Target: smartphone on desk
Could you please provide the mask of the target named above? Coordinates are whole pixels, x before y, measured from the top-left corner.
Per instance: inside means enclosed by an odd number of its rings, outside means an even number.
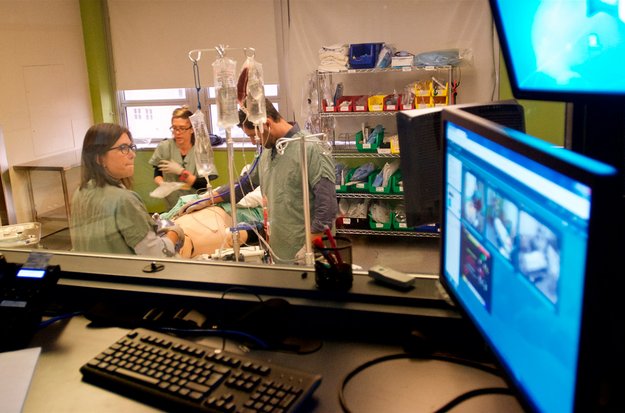
[[[0,351],[15,350],[25,347],[32,336],[36,331],[46,307],[49,303],[52,292],[59,279],[60,269],[59,265],[40,268],[30,268],[14,264],[3,262],[0,267]]]

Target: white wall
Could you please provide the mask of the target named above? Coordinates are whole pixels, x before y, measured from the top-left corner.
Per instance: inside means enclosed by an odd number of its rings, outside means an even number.
[[[12,165],[33,160],[80,147],[85,132],[92,122],[91,109],[79,4],[77,0],[0,0],[0,94],[0,123],[4,131],[5,147],[8,164]],[[62,195],[56,174],[40,173],[35,176],[38,208],[39,213],[62,206]],[[17,219],[22,222],[31,220],[24,174],[10,171]]]

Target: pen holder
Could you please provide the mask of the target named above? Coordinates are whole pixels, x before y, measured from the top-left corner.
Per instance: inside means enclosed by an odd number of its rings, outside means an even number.
[[[315,274],[317,287],[322,290],[339,291],[346,291],[351,288],[353,279],[352,268],[352,248],[351,241],[346,238],[338,237],[334,238],[334,247],[327,237],[323,237],[323,247],[320,245],[315,245]]]

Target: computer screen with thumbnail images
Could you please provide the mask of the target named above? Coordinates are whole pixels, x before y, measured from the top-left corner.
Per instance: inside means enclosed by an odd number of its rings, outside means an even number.
[[[443,173],[444,205],[442,229],[441,282],[482,334],[497,356],[510,381],[518,391],[521,401],[532,410],[544,412],[564,412],[583,411],[596,403],[606,364],[598,348],[610,339],[608,302],[610,283],[616,276],[616,250],[607,237],[611,225],[615,228],[618,195],[614,168],[457,109],[444,109],[443,114]]]

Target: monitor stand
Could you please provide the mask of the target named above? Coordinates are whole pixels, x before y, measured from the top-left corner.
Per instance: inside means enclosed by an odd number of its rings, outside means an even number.
[[[614,166],[618,169],[621,176],[621,192],[625,195],[625,105],[605,102],[593,103],[567,103],[567,118],[565,146],[574,151]]]

